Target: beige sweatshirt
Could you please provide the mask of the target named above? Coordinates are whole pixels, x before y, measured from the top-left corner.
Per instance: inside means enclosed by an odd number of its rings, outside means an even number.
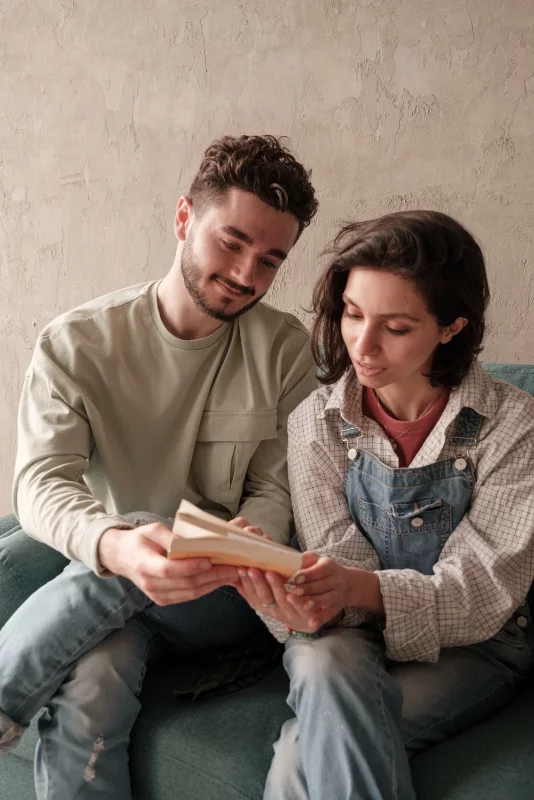
[[[166,329],[157,310],[157,281],[124,289],[92,301],[55,319],[40,335],[24,384],[19,413],[18,442],[13,499],[16,514],[27,533],[102,574],[97,555],[98,539],[108,527],[129,527],[121,515],[131,511],[146,511],[172,517],[182,497],[228,520],[239,512],[277,541],[287,542],[291,511],[286,462],[286,422],[289,413],[316,387],[307,331],[295,317],[261,303],[232,324],[223,324],[210,336],[197,340],[179,340]]]

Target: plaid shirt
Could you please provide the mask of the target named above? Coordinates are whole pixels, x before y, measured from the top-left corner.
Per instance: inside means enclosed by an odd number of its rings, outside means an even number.
[[[348,451],[341,438],[341,416],[361,429],[360,448],[373,454],[389,467],[398,467],[398,457],[378,423],[362,415],[362,387],[351,370],[333,386],[316,389],[290,416],[288,462],[297,534],[300,547],[327,555],[340,563],[372,571],[378,574],[385,608],[384,634],[388,657],[400,661],[437,661],[441,648],[483,642],[496,634],[518,606],[523,605],[534,576],[534,398],[509,384],[490,378],[476,362],[460,386],[451,392],[446,408],[409,467],[421,467],[456,454],[449,440],[454,422],[463,407],[472,407],[484,417],[476,447],[469,453],[477,478],[471,506],[444,546],[432,576],[413,570],[380,570],[377,553],[350,517],[344,486]],[[340,624],[357,627],[367,616],[359,609],[347,608]],[[287,632],[281,624],[262,617],[278,640],[287,639]]]

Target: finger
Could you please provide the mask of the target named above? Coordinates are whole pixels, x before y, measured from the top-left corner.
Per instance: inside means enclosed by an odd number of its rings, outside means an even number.
[[[163,606],[183,603],[198,599],[218,589],[227,584],[216,581],[211,582],[191,589],[182,589],[171,592],[156,593],[151,599],[158,605]]]
[[[292,594],[297,597],[311,596],[320,595],[332,592],[336,590],[335,582],[330,578],[325,578],[319,580],[307,581],[303,584],[297,585],[293,591]]]
[[[265,577],[265,573],[258,569],[254,568],[249,568],[247,572],[262,607],[268,606],[272,604],[274,600],[272,589]]]
[[[160,594],[192,589],[202,587],[214,583],[221,585],[231,584],[239,577],[236,568],[227,566],[214,566],[210,564],[208,569],[200,572],[192,572],[190,568],[185,572],[181,570],[177,571],[174,567],[181,566],[176,564],[166,564],[157,575],[142,572],[138,575],[133,577],[136,583],[144,592],[150,596],[154,593]]]
[[[307,569],[314,565],[319,561],[320,557],[317,553],[311,551],[307,551],[302,554],[302,563],[301,570]]]
[[[161,551],[166,553],[176,535],[166,526],[162,523],[151,523],[139,527],[135,529],[138,535],[141,535],[146,541],[158,546]]]
[[[256,590],[256,586],[252,581],[248,573],[247,567],[239,567],[238,572],[241,585],[247,597],[247,601],[253,608],[258,609],[261,607],[261,601]]]
[[[288,596],[288,601],[291,605],[309,618],[321,610],[332,607],[339,604],[337,594],[333,591],[311,597],[307,595],[303,597],[297,597],[292,594]]]
[[[246,518],[239,516],[235,518],[231,520],[230,519],[231,524],[235,525],[242,528],[245,528],[249,526],[249,522]]]
[[[316,629],[331,622],[337,616],[332,608],[327,608],[321,611],[320,611],[313,615],[310,619],[310,624],[316,626]]]
[[[266,573],[266,579],[270,586],[273,595],[274,601],[282,614],[286,616],[295,618],[301,621],[305,620],[306,617],[299,608],[296,608],[288,602],[288,593],[286,589],[284,578],[278,574],[270,571]]]
[[[262,537],[263,538],[270,538],[265,536],[261,527],[248,525],[246,528],[246,531],[257,535]]]
[[[301,569],[295,580],[296,583],[302,583],[327,576],[333,574],[336,567],[335,562],[325,557],[321,557],[313,564]]]
[[[236,589],[240,595],[247,603],[253,607],[254,599],[256,598],[251,597],[250,593],[246,591],[241,581],[237,582],[239,583],[233,584]]]

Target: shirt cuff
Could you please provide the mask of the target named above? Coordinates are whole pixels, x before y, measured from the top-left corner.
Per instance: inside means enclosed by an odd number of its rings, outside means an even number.
[[[375,572],[379,577],[385,612],[385,626],[383,630],[388,657],[397,661],[417,661],[434,662],[438,660],[441,646],[436,616],[434,587],[430,577],[413,570],[384,570]]]
[[[285,643],[290,638],[290,634],[285,624],[257,611],[257,614],[273,636],[279,643]]]

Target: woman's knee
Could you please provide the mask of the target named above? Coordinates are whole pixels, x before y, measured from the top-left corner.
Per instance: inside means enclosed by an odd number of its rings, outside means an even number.
[[[371,635],[366,631],[358,629],[347,629],[337,628],[327,632],[318,639],[293,639],[288,642],[284,658],[284,665],[294,687],[310,690],[316,688],[323,692],[328,692],[329,687],[341,686],[350,687],[354,692],[367,690],[369,676],[375,676],[383,667],[384,659],[383,655],[384,649],[378,637]]]

